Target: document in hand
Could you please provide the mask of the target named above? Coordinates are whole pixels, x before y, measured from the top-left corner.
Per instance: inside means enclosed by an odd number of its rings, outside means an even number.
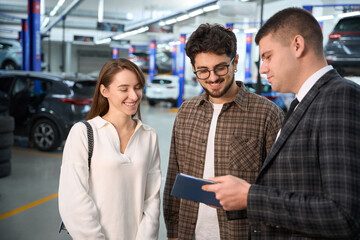
[[[173,196],[178,197],[189,200],[199,202],[210,205],[218,207],[222,207],[219,202],[215,197],[215,193],[203,191],[201,188],[203,184],[214,184],[215,182],[209,180],[198,178],[185,174],[179,173],[176,177],[171,194]]]

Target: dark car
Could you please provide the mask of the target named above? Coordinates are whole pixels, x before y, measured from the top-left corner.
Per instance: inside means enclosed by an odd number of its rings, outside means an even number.
[[[262,87],[261,91],[261,95],[272,101],[280,108],[285,112],[288,110],[291,102],[294,98],[294,94],[290,93],[282,93],[274,92],[271,87],[272,86],[268,83],[262,83],[261,86]],[[256,93],[256,90],[257,84],[253,82],[246,82],[248,83],[244,83],[245,87],[251,92]]]
[[[30,141],[37,148],[42,151],[52,151],[61,146],[73,124],[81,120],[85,119],[87,114],[90,109],[92,98],[96,84],[96,80],[83,76],[60,74],[55,74],[26,71],[4,71],[0,73],[0,112],[8,111],[8,114],[14,117],[15,121],[15,128],[14,135],[28,137]]]
[[[171,52],[165,51],[161,52],[156,52],[156,72],[159,73],[171,73],[172,69],[172,61]],[[133,62],[140,67],[140,68],[144,73],[148,73],[149,71],[149,53],[141,52],[136,52],[129,55],[128,59]]]
[[[341,18],[329,36],[328,42],[325,46],[324,50],[327,62],[333,66],[342,76],[347,76],[351,75],[360,76],[360,16]]]

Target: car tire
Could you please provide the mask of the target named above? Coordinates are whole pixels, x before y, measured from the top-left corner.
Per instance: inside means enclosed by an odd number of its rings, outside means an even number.
[[[9,162],[11,159],[12,151],[11,153],[11,148],[9,147],[7,148],[0,149],[0,164],[7,162]]]
[[[60,146],[61,142],[59,131],[55,123],[48,119],[41,119],[37,121],[36,121],[31,130],[31,135],[30,137],[34,145],[38,150],[42,151],[46,151],[46,152],[55,150]]]
[[[10,116],[0,116],[0,133],[2,133],[13,132],[15,127],[14,118]]]
[[[0,133],[0,149],[5,148],[11,148],[13,146],[14,140],[14,136],[13,132],[8,132],[6,133]]]
[[[153,100],[148,100],[149,105],[151,106],[155,106],[156,102]]]
[[[5,70],[18,70],[19,68],[15,63],[11,61],[8,61],[2,64],[4,65],[1,67]]]
[[[9,160],[8,162],[2,163],[0,163],[0,177],[5,177],[9,175],[10,175],[11,171],[11,163]]]

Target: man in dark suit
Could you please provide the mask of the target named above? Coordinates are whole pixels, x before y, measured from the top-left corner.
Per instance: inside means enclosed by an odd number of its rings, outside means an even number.
[[[341,77],[325,60],[322,46],[323,38],[321,29],[315,18],[305,10],[298,8],[287,8],[277,13],[267,21],[257,34],[255,41],[259,44],[261,57],[263,61],[260,72],[266,75],[274,90],[280,92],[291,92],[296,94],[296,98],[299,102],[295,109],[281,129],[262,167],[255,183],[251,185],[242,179],[231,176],[213,177],[218,184],[204,186],[203,190],[215,192],[225,211],[246,209],[250,225],[250,239],[360,239],[360,86]]]

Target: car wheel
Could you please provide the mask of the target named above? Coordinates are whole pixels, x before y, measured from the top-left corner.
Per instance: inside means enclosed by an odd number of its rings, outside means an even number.
[[[3,64],[3,69],[8,70],[14,70],[18,69],[18,67],[15,63],[11,61],[8,61]]]
[[[53,151],[57,149],[60,145],[61,141],[58,129],[56,125],[51,121],[47,119],[40,119],[33,125],[31,133],[31,138],[36,148],[41,151]]]
[[[154,100],[148,100],[150,106],[154,106],[156,103]]]

